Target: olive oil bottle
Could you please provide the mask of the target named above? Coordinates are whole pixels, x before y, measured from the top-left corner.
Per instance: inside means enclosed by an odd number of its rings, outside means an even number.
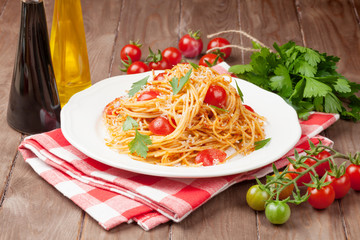
[[[72,95],[91,86],[91,82],[89,65],[86,42],[83,20],[82,14],[81,1],[79,0],[55,0],[52,26],[51,30],[50,45],[52,59],[60,100],[61,106],[64,106],[68,101]]]

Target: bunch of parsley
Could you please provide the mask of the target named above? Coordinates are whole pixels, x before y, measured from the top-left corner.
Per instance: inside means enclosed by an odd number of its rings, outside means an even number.
[[[336,65],[340,58],[333,56],[329,56],[325,53],[321,53],[312,49],[297,45],[291,41],[279,47],[276,42],[273,46],[276,52],[272,52],[269,48],[263,47],[254,42],[252,46],[260,51],[252,53],[250,63],[246,65],[234,65],[229,70],[240,78],[244,79],[260,87],[278,94],[296,110],[300,119],[307,119],[310,111],[316,111],[330,113],[339,113],[342,119],[350,119],[356,121],[360,120],[360,98],[355,95],[360,89],[360,84],[355,83],[348,80],[336,71]]]

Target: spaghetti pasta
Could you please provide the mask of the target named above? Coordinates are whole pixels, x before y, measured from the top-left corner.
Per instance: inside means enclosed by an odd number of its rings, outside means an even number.
[[[227,156],[226,161],[237,154],[247,154],[254,151],[254,143],[265,138],[264,127],[264,118],[242,104],[241,98],[234,87],[230,84],[232,80],[230,75],[219,74],[210,68],[201,66],[194,68],[189,64],[178,64],[171,69],[165,71],[163,80],[154,80],[147,82],[145,86],[133,96],[123,96],[116,99],[107,105],[104,110],[103,118],[110,137],[106,141],[108,146],[123,154],[129,154],[133,159],[155,164],[170,166],[184,165],[189,166],[201,166],[203,163],[196,163],[195,159],[198,153],[206,149],[218,149],[224,151],[230,147],[237,151],[233,154]],[[137,130],[133,129],[125,131],[122,128],[127,116],[132,118],[138,123],[138,133],[149,136],[152,144],[147,146],[148,150],[146,158],[141,157],[135,153],[130,153],[129,144],[133,139]],[[204,100],[210,87],[215,85],[223,88],[226,93],[226,105],[220,108],[206,103]],[[166,135],[156,135],[150,130],[152,121],[159,116],[166,117],[173,131]],[[179,79],[185,76],[191,69],[192,71],[189,79],[180,92],[174,95],[170,81],[175,78]],[[155,96],[147,100],[138,100],[140,95],[150,91],[156,92]]]

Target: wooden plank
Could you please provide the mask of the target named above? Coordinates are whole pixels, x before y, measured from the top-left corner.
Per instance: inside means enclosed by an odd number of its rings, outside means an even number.
[[[121,13],[121,18],[113,54],[114,60],[111,70],[111,76],[125,74],[118,69],[124,67],[121,63],[120,54],[121,48],[127,44],[131,40],[135,41],[139,40],[143,46],[141,47],[142,53],[141,61],[144,61],[149,53],[149,46],[155,53],[158,49],[162,50],[172,46],[177,47],[178,30],[177,29],[179,19],[180,1],[168,1],[164,0],[150,1],[142,1],[138,0],[128,1],[123,1],[123,5]],[[170,12],[172,14],[166,14]]]
[[[0,159],[2,164],[0,166],[0,193],[2,197],[5,190],[5,186],[16,152],[21,139],[21,134],[17,132],[8,126],[6,118],[7,108],[12,77],[13,69],[18,43],[18,37],[20,26],[20,1],[11,1],[7,2],[1,1],[0,30],[0,49],[1,53],[0,64],[1,65],[0,72],[0,133],[1,131],[0,140],[1,143],[0,148],[1,155]]]
[[[61,239],[76,239],[81,226],[82,212],[76,205],[51,186],[35,173],[29,165],[19,155],[16,159],[16,166],[13,171],[10,183],[6,193],[6,197],[1,207],[0,216],[1,239],[59,239],[59,235]]]
[[[194,212],[180,223],[173,224],[172,233],[172,239],[241,239],[253,239],[257,239],[256,218],[255,212],[247,206],[245,196],[247,189],[255,182],[249,181],[235,185],[216,196]]]
[[[296,7],[293,1],[253,1],[250,0],[246,1],[240,1],[240,14],[241,30],[242,30],[259,40],[271,49],[274,42],[277,42],[280,46],[291,40],[298,44],[302,44],[302,38],[296,12]],[[242,42],[244,47],[252,47],[251,40],[245,37],[242,37]],[[251,53],[246,51],[244,59],[245,64],[249,63]]]

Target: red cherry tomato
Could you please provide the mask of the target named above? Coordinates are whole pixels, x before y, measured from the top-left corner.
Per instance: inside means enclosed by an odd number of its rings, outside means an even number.
[[[149,71],[149,67],[143,62],[139,61],[136,61],[131,64],[127,70],[127,74],[133,74],[140,73],[144,72]]]
[[[330,166],[328,161],[326,161],[315,168],[315,170],[320,177],[324,175],[326,172],[330,170]],[[330,153],[324,150],[325,151],[320,152],[318,155],[314,156],[312,156],[320,160],[330,157],[331,155]],[[308,159],[310,167],[316,163],[316,161],[312,159]]]
[[[248,105],[244,105],[246,104],[242,105],[248,110],[252,112],[255,112],[252,107],[251,107]]]
[[[179,49],[185,57],[192,58],[199,56],[203,48],[203,43],[200,37],[200,33],[198,30],[198,32],[187,34],[182,37],[179,42]]]
[[[159,92],[155,90],[148,90],[150,91],[146,91],[142,93],[138,96],[137,101],[145,101],[150,100],[156,98],[160,95],[160,92]]]
[[[131,42],[131,43],[124,46],[121,50],[120,55],[122,60],[127,63],[129,62],[128,57],[129,56],[132,62],[139,61],[141,57],[141,51],[139,46],[142,46],[136,43]]]
[[[204,101],[204,103],[215,106],[220,108],[224,108],[226,106],[227,96],[226,91],[221,86],[215,85],[210,85],[210,86],[206,94]]]
[[[161,70],[170,69],[172,67],[169,62],[165,59],[163,59],[157,62],[150,62],[149,64],[149,68],[155,70]]]
[[[222,47],[228,45],[230,45],[230,43],[227,39],[218,37],[220,38],[215,38],[210,41],[207,46],[207,50],[209,50],[216,47]],[[225,49],[221,49],[220,52],[224,53],[224,54],[223,58],[226,59],[230,56],[231,52],[232,49],[230,48],[223,48]]]
[[[311,180],[310,173],[308,172],[299,178],[296,182],[298,186],[303,186],[304,184],[302,183],[309,183]],[[288,167],[289,165],[288,171],[294,172],[298,172],[298,173],[302,172],[306,170],[306,168],[302,167],[300,167],[296,169],[295,168],[293,165],[294,164],[289,163]],[[293,180],[294,179],[299,175],[297,173],[290,173],[290,174]],[[309,164],[308,158],[305,162],[305,164],[309,165]]]
[[[351,185],[349,176],[345,172],[345,174],[338,178],[334,177],[335,176],[327,175],[326,177],[326,181],[331,183],[330,185],[332,186],[335,192],[335,199],[339,199],[343,197],[347,194],[350,189]]]
[[[181,62],[182,56],[181,52],[176,48],[174,47],[168,47],[162,51],[162,57],[168,61],[171,66],[173,66]]]
[[[159,73],[159,74],[155,76],[154,81],[161,81],[165,79],[164,75],[167,73],[163,72],[161,73]]]
[[[223,62],[223,59],[217,55],[216,54],[208,53],[210,54],[206,54],[202,57],[201,58],[199,62],[199,65],[206,66],[206,67],[210,67],[222,62]],[[206,63],[208,62],[209,64]]]
[[[195,160],[196,163],[203,163],[203,166],[208,166],[215,165],[222,162],[226,159],[226,154],[224,151],[217,149],[206,149],[199,152],[196,157]]]
[[[309,204],[315,208],[316,209],[324,209],[331,205],[334,202],[335,198],[335,192],[332,186],[330,185],[326,185],[328,186],[324,186],[320,189],[309,187],[308,190],[309,194],[310,192],[310,196],[308,199]]]
[[[170,123],[168,119],[166,117],[162,116],[155,118],[149,125],[149,129],[153,134],[158,135],[164,136],[168,135],[174,131],[175,129]]]
[[[351,184],[351,188],[357,191],[360,191],[360,165],[351,164],[347,167],[346,172],[350,179]]]

